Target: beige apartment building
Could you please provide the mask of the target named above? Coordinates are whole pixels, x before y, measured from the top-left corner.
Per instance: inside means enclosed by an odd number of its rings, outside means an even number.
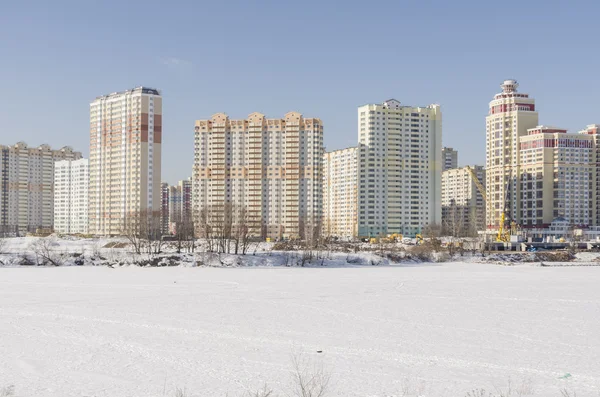
[[[580,133],[567,133],[567,129],[545,126],[538,126],[528,130],[528,135],[520,138],[520,202],[519,215],[522,227],[548,227],[554,218],[562,217],[571,225],[589,226],[594,224],[595,186],[594,182],[596,167],[594,136]]]
[[[54,182],[55,162],[61,160],[76,160],[82,157],[80,152],[75,152],[69,147],[64,147],[58,150],[54,150],[48,145],[43,145],[36,147],[29,147],[24,141],[11,146],[0,145],[0,233],[17,234],[22,234],[26,232],[34,232],[38,229],[52,229],[54,224]]]
[[[299,112],[289,112],[281,119],[269,119],[260,113],[251,113],[247,119],[233,120],[223,113],[214,114],[211,119],[195,121],[195,157],[193,171],[193,215],[198,234],[202,234],[207,212],[215,219],[214,213],[222,213],[228,204],[244,210],[244,216],[250,235],[265,238],[303,238],[308,234],[313,235],[320,232],[322,212],[323,146],[323,125],[320,119],[303,117]]]
[[[441,224],[442,115],[440,106],[435,104],[424,107],[406,106],[393,98],[380,104],[369,104],[358,108],[358,236],[363,237],[375,236],[398,233],[413,237],[429,224]]]
[[[472,173],[466,167],[445,170],[442,174],[442,227],[446,233],[457,237],[470,236],[477,236],[477,231],[485,229],[485,201],[483,196],[478,189]],[[481,166],[471,166],[470,168],[482,185],[485,186],[485,169]]]
[[[495,95],[494,99],[489,103],[489,113],[486,119],[486,190],[488,201],[486,219],[488,228],[496,229],[499,225],[502,213],[506,208],[507,218],[517,223],[521,222],[520,200],[521,196],[519,177],[520,173],[519,138],[528,134],[528,130],[538,125],[538,113],[535,107],[535,100],[527,94],[517,92],[518,84],[515,80],[505,80],[501,86],[502,92]]]
[[[593,207],[592,226],[600,226],[600,124],[591,124],[586,126],[586,128],[580,131],[579,134],[583,134],[591,136],[593,140],[594,151],[592,163],[596,166],[593,172]]]
[[[357,237],[357,218],[358,214],[357,207],[357,179],[358,175],[357,162],[357,148],[353,147],[325,153],[323,157],[323,235],[327,237],[330,236],[346,238]]]
[[[162,126],[162,98],[158,89],[139,87],[134,89],[98,97],[90,104],[90,160],[89,211],[90,233],[102,235],[118,235],[123,233],[127,220],[138,216],[142,212],[160,212],[161,199],[160,194]]]

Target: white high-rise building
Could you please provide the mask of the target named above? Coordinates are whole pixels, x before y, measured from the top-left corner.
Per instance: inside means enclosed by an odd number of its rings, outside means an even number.
[[[137,217],[143,213],[159,214],[161,205],[161,154],[162,132],[162,99],[159,90],[143,87],[98,97],[90,104],[90,206],[89,213],[90,233],[104,235],[117,235],[122,234],[127,219]]]
[[[320,119],[303,117],[299,112],[289,112],[281,119],[268,119],[261,113],[252,113],[244,120],[232,120],[224,113],[215,114],[211,119],[195,121],[195,158],[193,172],[193,213],[197,233],[202,234],[203,219],[221,217],[232,204],[238,211],[242,210],[250,235],[273,238],[304,238],[308,232],[313,236],[320,232],[322,213],[322,191],[323,125]]]
[[[54,169],[56,161],[65,159],[72,160],[81,158],[81,152],[74,152],[69,146],[58,150],[52,150],[47,144],[36,147],[30,147],[22,141],[12,146],[0,146],[0,233],[21,234],[28,232],[34,232],[39,229],[52,229],[54,224]]]
[[[493,100],[489,104],[489,113],[486,119],[486,192],[488,201],[487,205],[486,220],[488,228],[495,229],[499,227],[502,212],[506,211],[506,223],[509,219],[520,225],[520,170],[519,139],[527,134],[528,129],[538,126],[538,113],[535,107],[535,100],[527,94],[517,92],[518,83],[514,80],[505,80],[501,86],[502,92],[495,95]]]
[[[427,225],[441,223],[441,182],[442,116],[440,106],[415,107],[403,105],[397,100],[391,99],[380,104],[370,104],[358,108],[358,133],[359,137],[358,168],[358,235],[364,237],[385,234],[400,233],[413,236],[421,231]]]
[[[77,160],[63,160],[55,162],[54,177],[54,228],[56,232],[67,234],[87,234],[89,230],[88,219],[88,214],[89,202],[88,198],[89,176],[89,163],[88,159],[81,159]]]
[[[350,237],[355,237],[357,234],[357,179],[358,175],[357,162],[357,147],[328,152],[323,155],[323,236]]]

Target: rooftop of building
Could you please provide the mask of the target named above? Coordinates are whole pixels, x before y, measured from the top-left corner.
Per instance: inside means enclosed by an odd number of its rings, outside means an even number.
[[[518,93],[517,89],[519,86],[517,80],[512,79],[508,79],[503,81],[504,82],[500,85],[502,92],[495,95],[493,99],[510,98],[529,98],[529,94]]]
[[[351,146],[353,147],[349,147],[327,151],[326,147],[325,149],[324,154],[325,155],[332,153],[344,151],[352,149],[357,150],[357,146]]]
[[[22,141],[20,141],[13,145],[0,145],[0,147],[8,148],[10,149],[14,149],[45,150],[59,151],[68,152],[74,152],[73,148],[69,146],[64,146],[58,149],[52,149],[50,145],[46,144],[42,144],[38,146],[31,146],[31,147],[26,143]]]
[[[600,134],[600,124],[588,124],[585,129],[579,131],[580,134],[584,134],[593,135]]]
[[[528,135],[530,135],[542,133],[567,133],[567,129],[552,126],[540,125],[536,126],[536,127],[528,129]]]
[[[161,92],[157,89],[143,86],[139,86],[134,88],[118,92],[114,92],[109,94],[103,95],[96,97],[96,99],[108,98],[109,97],[120,95],[127,93],[139,92],[147,94],[156,95],[161,95]]]
[[[378,104],[374,103],[367,103],[358,107],[371,106],[379,106],[383,107],[387,109],[395,109],[416,108],[426,108],[428,109],[441,106],[438,104],[432,104],[425,106],[402,105],[401,102],[395,99],[391,98],[382,102]]]

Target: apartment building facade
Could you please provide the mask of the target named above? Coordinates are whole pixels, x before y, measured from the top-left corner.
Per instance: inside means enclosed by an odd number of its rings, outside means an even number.
[[[289,112],[281,119],[269,119],[260,113],[252,113],[244,120],[233,120],[223,113],[214,114],[211,119],[195,121],[195,157],[193,171],[193,214],[197,232],[201,234],[206,212],[219,213],[230,204],[243,209],[250,235],[265,238],[304,238],[309,229],[311,234],[320,231],[322,213],[323,143],[323,124],[319,118],[305,118],[298,112]]]
[[[117,235],[122,234],[127,220],[144,212],[159,213],[161,202],[160,192],[161,174],[162,114],[162,98],[158,89],[139,87],[134,89],[98,97],[90,104],[90,208],[89,212],[90,226],[90,233],[102,235]]]
[[[160,192],[161,196],[161,229],[163,234],[169,234],[169,206],[170,202],[171,186],[165,182],[161,182],[161,188]]]
[[[471,166],[472,174],[466,167],[449,169],[442,173],[442,227],[447,234],[457,237],[470,236],[477,236],[477,231],[485,229],[485,201],[483,195],[479,190],[473,177],[473,173],[484,187],[485,185],[485,169],[481,166]]]
[[[179,181],[176,185],[169,187],[168,198],[168,229],[171,234],[175,234],[177,229],[176,224],[179,222],[184,222],[191,221],[192,217],[192,182],[191,177],[188,179]]]
[[[88,190],[89,186],[89,160],[84,158],[76,160],[63,160],[55,162],[54,175],[54,230],[59,233],[68,234],[87,234],[89,230],[88,208],[89,208]]]
[[[581,134],[591,136],[593,140],[594,151],[592,163],[596,166],[593,171],[593,180],[592,184],[593,190],[593,212],[592,221],[594,226],[600,226],[600,124],[590,124],[578,132]]]
[[[452,148],[448,147],[443,147],[442,149],[442,153],[443,171],[445,171],[451,169],[458,168],[458,151]]]
[[[506,210],[507,218],[519,224],[521,220],[520,201],[521,195],[519,179],[520,171],[519,141],[521,137],[527,135],[529,129],[534,128],[538,125],[538,113],[535,106],[535,100],[528,95],[517,91],[518,85],[517,80],[505,80],[501,86],[502,92],[495,95],[493,100],[489,104],[489,112],[486,118],[486,190],[488,201],[486,216],[487,227],[491,229],[498,229],[502,212]]]
[[[568,133],[566,129],[546,126],[538,126],[528,130],[528,135],[520,138],[520,208],[520,225],[526,228],[537,227],[548,227],[555,218],[564,218],[569,225],[588,226],[595,225],[595,214],[596,188],[595,184],[596,164],[594,137],[588,134],[576,133]]]
[[[421,107],[405,106],[393,98],[380,104],[369,104],[358,108],[358,236],[364,237],[398,233],[414,236],[429,224],[441,224],[442,120],[440,105]]]
[[[357,147],[353,147],[324,153],[323,159],[323,236],[350,238],[357,236],[357,197],[358,187],[357,183],[358,173],[357,155],[358,151]]]
[[[11,146],[0,145],[0,232],[21,235],[27,232],[34,232],[38,229],[52,229],[54,224],[54,178],[55,162],[59,160],[75,160],[81,158],[81,153],[73,151],[69,146],[54,151],[49,145],[41,145],[37,147],[29,147],[24,141]]]

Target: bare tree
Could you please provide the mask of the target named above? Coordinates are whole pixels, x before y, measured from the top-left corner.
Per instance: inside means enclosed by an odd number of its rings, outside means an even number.
[[[330,374],[325,371],[322,365],[311,364],[299,356],[293,356],[293,371],[292,375],[293,381],[293,385],[292,396],[297,397],[322,397],[326,396],[328,390],[330,379]]]
[[[439,238],[442,233],[442,228],[440,224],[431,223],[423,228],[422,232],[424,238],[428,238],[427,244],[430,245],[434,252],[438,252],[441,247],[441,242]]]
[[[461,250],[462,255],[462,243],[461,239],[465,234],[464,216],[465,207],[457,205],[453,199],[451,205],[445,211],[446,215],[443,220],[442,229],[445,236],[449,237],[447,248],[450,258],[454,257],[457,250]]]
[[[265,384],[262,388],[254,392],[248,392],[247,395],[249,397],[274,397],[274,394],[272,390]]]
[[[31,244],[30,248],[36,256],[38,264],[50,264],[56,266],[60,266],[64,264],[63,256],[54,249],[57,244],[56,239],[51,237],[47,237],[45,238],[40,238]]]
[[[240,206],[234,210],[234,214],[233,237],[235,244],[235,254],[241,253],[241,254],[245,255],[249,245],[249,230],[247,211],[244,206]]]
[[[126,237],[136,254],[141,254],[144,244],[141,231],[141,212],[132,212],[124,218],[120,234]]]
[[[246,254],[250,246],[251,229],[248,212],[245,206],[237,205],[230,202],[225,202],[202,208],[198,220],[198,224],[196,229],[200,237],[205,238],[207,245],[207,251],[211,252],[224,253]]]
[[[442,225],[442,230],[443,234],[453,237],[464,237],[465,230],[464,219],[463,214],[464,210],[463,206],[457,205],[454,200],[453,200],[450,206],[444,209],[445,215]]]
[[[196,227],[196,235],[197,235],[205,239],[207,246],[207,252],[214,252],[213,242],[212,237],[212,227],[210,223],[212,216],[212,206],[204,207],[200,210],[198,219]]]
[[[149,255],[159,254],[161,252],[164,242],[162,234],[162,216],[161,211],[153,211],[145,209],[138,211],[133,211],[126,216],[123,223],[121,234],[126,237],[136,254],[146,253]]]

